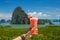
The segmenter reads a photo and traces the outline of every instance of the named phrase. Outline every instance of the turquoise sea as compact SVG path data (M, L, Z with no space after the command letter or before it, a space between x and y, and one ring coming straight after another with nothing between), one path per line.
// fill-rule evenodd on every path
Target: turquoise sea
M5 23L1 23L0 25L4 26L8 26L7 25L12 27L13 28L29 28L30 26L30 24L15 24ZM38 24L38 28L43 27L45 27L50 24L47 23L43 25ZM60 26L60 22L53 22L52 21L53 25L58 26Z

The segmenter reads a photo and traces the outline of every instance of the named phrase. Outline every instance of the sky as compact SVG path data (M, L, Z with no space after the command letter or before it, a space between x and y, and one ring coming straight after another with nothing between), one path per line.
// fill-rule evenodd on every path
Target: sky
M28 14L28 10L30 10L30 14L34 17L36 17L40 19L59 19L60 17L60 0L0 0L0 20L3 19L7 20L11 19L14 9L18 6L21 6L24 11Z

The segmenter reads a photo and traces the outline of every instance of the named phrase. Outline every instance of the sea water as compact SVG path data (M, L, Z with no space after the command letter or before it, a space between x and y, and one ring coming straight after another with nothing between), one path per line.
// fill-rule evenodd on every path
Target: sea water
M5 23L1 23L0 25L5 26L9 25L10 26L13 28L29 28L30 26L30 24L15 24ZM50 24L47 23L42 25L40 24L38 24L39 29L41 27L45 27ZM60 22L53 22L52 21L53 25L58 26L60 26Z

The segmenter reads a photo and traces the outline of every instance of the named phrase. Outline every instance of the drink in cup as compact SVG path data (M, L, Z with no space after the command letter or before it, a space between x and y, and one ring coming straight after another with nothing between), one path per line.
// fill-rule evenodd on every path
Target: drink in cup
M30 26L32 30L31 34L34 35L38 34L37 24L38 20L38 18L32 18L32 14L31 16L29 9L28 12L28 18L30 21Z
M38 34L37 26L38 20L38 18L30 18L30 25L32 29L32 33L30 34L34 35Z

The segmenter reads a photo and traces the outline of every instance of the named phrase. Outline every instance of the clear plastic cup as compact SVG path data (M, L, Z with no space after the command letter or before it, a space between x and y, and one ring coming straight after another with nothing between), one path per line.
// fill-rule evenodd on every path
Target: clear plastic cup
M38 18L30 18L30 25L32 29L32 33L30 34L34 35L38 34L37 24L38 22Z

